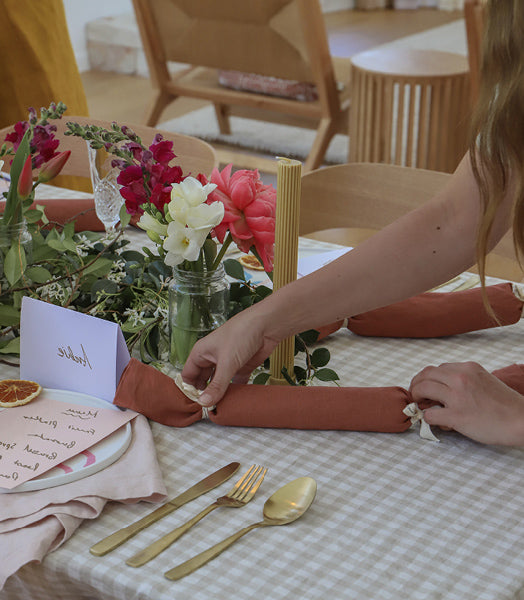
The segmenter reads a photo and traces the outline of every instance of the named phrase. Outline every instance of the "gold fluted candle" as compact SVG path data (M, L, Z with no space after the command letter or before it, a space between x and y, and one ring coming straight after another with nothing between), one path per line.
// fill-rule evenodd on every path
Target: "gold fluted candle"
M295 280L297 276L298 246L298 234L301 188L301 162L285 158L279 158L277 176L277 196L273 286L275 290ZM282 368L286 368L292 378L294 374L294 335L279 344L270 357L270 384L287 384L286 380L282 375Z

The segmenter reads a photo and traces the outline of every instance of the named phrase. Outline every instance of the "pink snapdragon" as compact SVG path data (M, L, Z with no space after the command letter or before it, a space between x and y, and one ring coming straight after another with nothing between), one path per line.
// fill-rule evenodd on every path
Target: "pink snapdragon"
M178 166L169 166L169 162L176 157L173 151L173 141L165 140L158 133L147 150L135 142L129 142L123 147L130 152L136 162L130 164L118 159L113 160L113 165L118 166L121 170L116 181L122 186L120 192L125 201L127 212L132 215L139 215L143 214L142 204L150 202L163 213L165 205L169 203L171 196L172 184L179 183L183 180L182 169Z
M59 145L59 141L55 136L56 126L48 123L45 125L34 125L33 135L30 141L30 153L32 157L32 163L33 169L37 169L58 155L57 149ZM19 121L14 125L14 130L6 135L5 140L12 143L14 151L16 152L25 133L29 127L28 121Z

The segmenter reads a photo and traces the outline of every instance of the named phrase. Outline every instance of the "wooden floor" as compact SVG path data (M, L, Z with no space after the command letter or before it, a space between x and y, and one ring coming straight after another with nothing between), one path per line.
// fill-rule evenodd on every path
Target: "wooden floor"
M454 21L462 17L462 11L440 11L433 9L409 10L344 11L326 14L325 19L331 51L334 56L351 56L366 49ZM94 118L113 120L123 123L141 123L151 94L151 87L148 79L109 72L90 71L81 73L88 101L90 116ZM161 120L171 119L206 105L206 102L184 99L180 99L166 109Z

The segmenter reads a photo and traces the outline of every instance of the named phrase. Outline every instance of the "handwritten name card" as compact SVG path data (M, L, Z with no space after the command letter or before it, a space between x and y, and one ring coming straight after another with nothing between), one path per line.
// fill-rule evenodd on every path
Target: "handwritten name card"
M40 396L27 405L4 409L0 413L0 488L11 489L36 477L92 446L134 418L138 414L132 411L122 411L110 408L102 408L61 401L45 396L49 392L44 391Z
M120 377L130 358L128 350L120 327L115 323L24 296L22 303L21 322L20 378L37 381L42 387L75 391L101 398L112 403Z

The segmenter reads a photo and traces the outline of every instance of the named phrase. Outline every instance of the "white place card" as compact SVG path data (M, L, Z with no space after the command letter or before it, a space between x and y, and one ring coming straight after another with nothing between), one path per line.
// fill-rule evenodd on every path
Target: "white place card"
M42 387L75 391L101 398L112 403L120 377L130 358L128 350L120 327L115 323L84 314L31 298L24 297L22 302L20 352L20 377L38 382Z
M323 267L351 250L352 250L351 246L337 249L317 254L299 257L297 267L297 277L299 278L309 274Z

